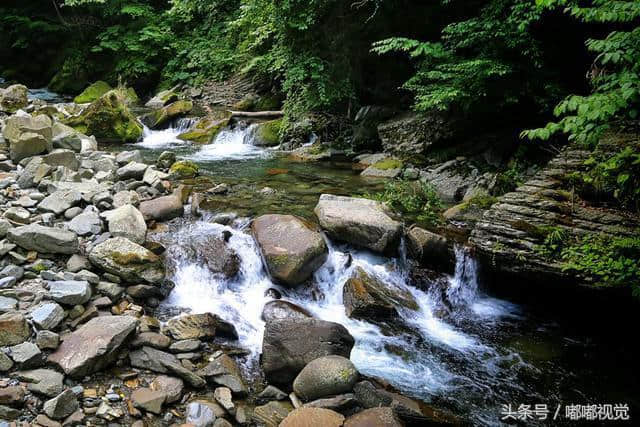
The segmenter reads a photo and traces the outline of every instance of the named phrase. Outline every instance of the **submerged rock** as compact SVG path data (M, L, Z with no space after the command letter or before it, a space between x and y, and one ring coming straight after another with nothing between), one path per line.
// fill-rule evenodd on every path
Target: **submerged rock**
M387 210L383 204L373 200L322 194L314 211L322 227L332 238L383 253L392 253L396 251L401 237L402 224L394 220L388 215Z
M310 362L319 357L331 355L339 355L348 358L354 343L354 339L342 325L313 318L308 319L282 320L273 321L266 324L263 341L261 363L266 376L269 381L280 384L292 381L301 370Z
M295 286L307 280L326 260L328 253L327 247L321 233L315 231L304 221L292 215L264 215L255 219L252 223L252 230L260 248L270 274L277 280L289 286Z
M161 258L145 248L123 237L116 237L107 240L95 246L89 255L89 259L91 263L101 268L107 272L116 275L129 282L134 282L145 281L152 284L158 284L164 280L165 275L164 266Z
M53 354L49 356L48 360L59 367L68 375L75 378L79 378L101 370L116 359L122 346L135 330L138 324L138 320L130 316L100 316L89 321L67 337Z

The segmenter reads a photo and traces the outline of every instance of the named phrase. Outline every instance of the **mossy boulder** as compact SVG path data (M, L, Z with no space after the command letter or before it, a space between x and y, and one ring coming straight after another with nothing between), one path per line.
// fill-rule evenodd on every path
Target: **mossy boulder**
M0 111L9 113L13 113L27 106L28 104L28 90L26 86L19 84L9 86L5 89L0 88Z
M208 116L201 119L197 122L193 128L186 132L179 135L177 138L182 140L195 142L205 144L209 143L221 130L229 124L231 114L228 112L220 112L220 113Z
M254 137L254 144L260 146L275 146L279 144L280 140L280 130L282 126L282 119L278 119L276 120L268 121L257 125L255 130Z
M145 106L151 108L161 108L179 99L178 93L176 92L177 88L175 86L174 88L158 92L155 96L146 103Z
M193 103L188 100L179 100L159 109L144 115L141 119L143 123L147 125L150 128L157 128L168 123L172 119L185 115L193 109Z
M86 103L90 103L96 100L106 93L113 89L109 84L103 81L97 81L86 88L79 95L74 98L74 102L80 104Z
M164 266L161 258L145 248L123 237L114 237L103 242L95 246L89 254L89 259L91 263L105 271L118 276L128 282L136 283L142 281L154 284L159 284L164 280L165 274Z
M180 179L191 178L195 177L198 173L199 169L198 165L193 162L189 161L178 161L173 164L169 170L171 175L176 177Z
M106 93L92 103L79 115L66 120L66 124L72 127L83 134L92 135L99 139L107 141L114 141L126 143L135 142L142 136L143 128L141 124L131 112L127 105L128 96L126 90L120 89L115 89Z

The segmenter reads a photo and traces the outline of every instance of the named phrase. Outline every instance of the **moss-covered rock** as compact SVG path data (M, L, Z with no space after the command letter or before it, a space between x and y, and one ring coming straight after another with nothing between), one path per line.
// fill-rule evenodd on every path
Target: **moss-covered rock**
M280 140L280 132L282 125L282 119L278 119L258 124L255 131L254 138L254 144L260 146L274 146L279 144Z
M92 135L99 139L107 141L114 141L126 143L131 142L136 142L142 135L143 128L141 124L131 112L127 106L127 100L128 98L126 90L120 89L115 89L106 93L92 103L79 115L66 120L66 124L72 127L83 134Z
M221 130L229 124L230 116L230 112L221 112L219 113L205 117L198 121L194 127L188 131L177 136L177 138L182 140L195 142L205 144L209 143Z
M106 93L113 89L107 82L101 81L97 81L86 88L79 95L74 98L74 102L80 104L86 103L90 103L96 100Z
M159 92L150 100L145 104L146 107L153 108L160 108L173 102L178 100L179 96L176 90L178 88L171 88L173 89L164 90Z
M198 173L199 169L198 165L193 162L189 161L178 161L173 164L170 169L171 175L175 176L180 179L191 178L195 177Z
M184 115L191 111L193 107L193 103L188 100L178 100L166 106L145 115L140 119L150 128L156 128L168 123L170 120Z

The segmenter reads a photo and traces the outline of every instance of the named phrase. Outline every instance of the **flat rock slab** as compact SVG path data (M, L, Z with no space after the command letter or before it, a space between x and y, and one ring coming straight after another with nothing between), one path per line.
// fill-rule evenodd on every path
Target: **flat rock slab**
M54 329L64 318L64 309L57 303L50 302L40 304L30 311L30 316L34 323L38 328L47 330Z
M7 236L10 241L27 250L32 250L44 253L49 253L72 254L78 252L78 239L75 233L57 228L43 226L36 224L31 224L10 229L7 233Z
M136 329L138 322L136 318L129 316L101 316L91 320L67 337L54 353L50 355L48 360L62 369L67 375L77 378L97 372L115 360L119 350L126 340Z
M133 283L143 281L154 284L158 284L164 280L165 276L165 272L164 265L161 258L145 248L123 237L116 237L107 240L95 246L89 255L89 259L91 263L109 273L114 274L129 282Z
M54 281L49 283L49 294L50 298L59 303L67 305L85 304L91 297L92 293L90 284L86 281Z
M23 371L19 371L13 374L17 379L26 383L29 391L50 397L56 396L63 391L64 386L63 385L64 375L56 371L49 369L33 369L35 370Z

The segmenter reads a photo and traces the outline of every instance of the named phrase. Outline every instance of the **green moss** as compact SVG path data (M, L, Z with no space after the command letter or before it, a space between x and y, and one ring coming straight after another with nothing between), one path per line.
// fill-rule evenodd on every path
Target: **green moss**
M166 123L172 119L183 115L191 111L193 107L193 103L188 100L178 100L173 103L147 114L141 120L151 128L155 128Z
M199 169L197 165L193 162L189 161L178 161L172 165L170 169L170 173L180 178L191 178L195 177L198 173Z
M399 169L403 167L403 162L400 160L393 158L388 158L378 162L373 165L374 168L382 170Z
M187 132L181 134L176 138L183 140L206 144L210 142L229 122L230 114L225 113L216 116L206 117L200 120L192 129Z
M272 146L278 145L280 141L280 132L282 125L282 119L274 120L262 123L258 126L257 133L257 137L261 145Z
M469 210L473 208L484 210L489 208L499 200L497 198L488 194L481 194L473 197L461 204L461 211L464 212Z
M86 103L90 103L96 100L106 93L113 89L107 82L101 81L97 81L84 89L84 91L74 98L74 102L80 104Z
M117 263L123 265L142 264L154 261L146 257L142 257L135 253L128 253L114 252L109 256Z
M269 95L264 95L260 97L255 103L254 107L256 111L268 111L277 110L280 106L281 100L278 95L268 94Z

